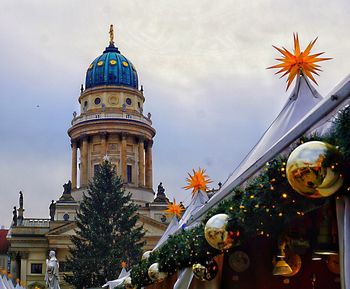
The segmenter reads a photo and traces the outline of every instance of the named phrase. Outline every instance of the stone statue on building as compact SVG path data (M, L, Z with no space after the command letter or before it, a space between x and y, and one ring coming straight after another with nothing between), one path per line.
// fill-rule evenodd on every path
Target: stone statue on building
M16 206L14 206L13 211L13 226L17 226L17 211Z
M158 184L156 199L155 197L154 202L165 203L167 203L169 201L167 197L166 198L165 190L162 184L162 182L160 182L159 186Z
M23 194L21 190L19 193L20 197L19 198L19 205L22 210L23 208Z
M54 201L53 199L49 207L50 221L54 221L55 214L56 208L56 203L55 205Z
M71 181L69 180L68 182L63 185L64 190L63 194L71 194Z
M23 194L21 190L19 193L20 197L19 195L19 207L17 211L18 211L17 220L17 225L22 225L24 218L24 211L25 211L23 207Z
M162 184L162 182L160 182L159 186L158 184L157 192L157 196L160 195L158 196L163 195L165 196L165 190Z
M63 185L63 189L64 189L63 193L59 200L59 202L73 202L75 201L71 194L72 186L72 184L70 180L68 182Z
M55 251L50 251L49 255L49 259L46 260L46 270L45 279L46 285L48 289L60 289L59 282L59 263L55 255Z

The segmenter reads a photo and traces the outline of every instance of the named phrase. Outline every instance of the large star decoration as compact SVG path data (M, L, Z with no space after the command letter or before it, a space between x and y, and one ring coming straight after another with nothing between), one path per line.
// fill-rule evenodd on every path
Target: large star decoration
M179 204L177 204L175 198L174 198L172 203L170 202L168 202L167 209L166 208L165 212L168 213L175 215L179 217L181 217L182 213L184 210L183 206L182 206Z
M128 267L127 266L127 263L124 261L121 262L121 267L124 268Z
M276 58L276 60L282 62L278 64L267 68L270 69L274 68L279 69L275 74L283 73L281 78L288 74L287 83L287 91L296 76L302 73L311 80L317 85L317 83L313 75L314 74L319 75L317 71L320 71L320 65L316 64L318 62L333 59L331 58L320 58L319 56L325 52L310 54L312 48L317 40L317 38L310 42L304 51L301 51L297 32L296 34L293 34L294 42L294 54L283 47L281 48L274 46L273 47L280 52L283 56L283 58Z
M208 175L205 174L205 170L199 168L197 171L193 170L193 175L192 175L188 173L189 177L186 180L188 184L188 185L184 187L187 190L192 189L192 195L193 197L196 192L201 191L206 192L208 188L207 185L212 182L209 178Z

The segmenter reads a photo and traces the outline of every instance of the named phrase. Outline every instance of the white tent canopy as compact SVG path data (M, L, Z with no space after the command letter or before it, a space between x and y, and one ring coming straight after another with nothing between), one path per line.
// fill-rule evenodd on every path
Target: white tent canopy
M8 289L3 281L3 279L0 275L0 289Z
M324 98L314 89L306 78L302 75L297 78L295 86L289 98L280 113L263 135L259 141L245 158L227 181L223 184L222 189L240 175L265 154L266 154L273 145L287 133L311 110Z
M3 274L2 279L3 283L6 289L12 289L11 285L10 284L11 281L8 280L5 274L4 276Z
M130 271L126 271L126 270L124 267L121 271L121 272L116 280L109 281L101 287L109 287L109 289L112 289L122 284L126 278L130 276Z
M179 223L179 227L177 228L181 229L183 225L187 225L187 223L192 216L203 206L207 203L209 199L206 193L199 191L200 192L196 192L191 201L185 212L182 217Z
M178 228L179 224L178 220L176 216L173 216L173 217L170 222L166 230L156 245L153 250L157 249L160 246L167 240L169 236L176 232L176 231Z
M338 111L342 107L349 103L350 94L350 75L330 92L326 98L320 100L314 100L314 106L312 109L312 101L306 102L293 101L289 100L283 108L285 115L279 115L259 142L253 149L216 194L208 201L206 205L200 208L189 221L190 224L196 222L203 217L208 210L230 195L232 189L242 184L261 169L265 164L287 148L292 143L307 132L314 131L333 117ZM296 82L296 86L291 95L291 99L294 92L298 92L298 97L304 99L307 95L312 98L319 96L306 79L303 77ZM283 119L291 121L288 126L282 125L281 129L285 129L279 136L268 131L275 131L278 126L277 120ZM304 104L311 105L307 110L303 109ZM301 117L300 119L288 117L288 115ZM272 141L268 143L267 136ZM301 115L304 110L305 116ZM297 91L297 84L300 86ZM292 115L290 111L295 111Z

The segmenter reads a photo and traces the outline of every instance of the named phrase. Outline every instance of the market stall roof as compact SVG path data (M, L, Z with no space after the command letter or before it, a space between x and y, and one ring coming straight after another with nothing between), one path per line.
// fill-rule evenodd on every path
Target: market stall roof
M320 100L319 95L306 79L302 76L297 80L296 85L289 99L281 112L257 144L239 166L235 170L231 176L214 196L204 205L192 215L188 222L190 224L202 218L208 210L230 195L232 189L242 184L261 169L265 164L287 148L293 142L306 133L314 130L322 125L332 118L342 106L343 107L349 103L350 95L350 74L345 79L330 92L326 98Z
M178 229L179 223L176 215L174 216L173 216L166 230L156 245L153 249L152 251L156 249L162 245L168 238L171 235Z

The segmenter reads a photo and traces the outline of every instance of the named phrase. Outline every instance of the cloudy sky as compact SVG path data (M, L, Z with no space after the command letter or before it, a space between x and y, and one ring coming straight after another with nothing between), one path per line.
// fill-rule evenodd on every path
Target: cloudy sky
M213 181L213 185L225 180L254 144L277 114L288 97L285 82L266 69L277 55L271 45L292 47L292 32L299 32L302 48L311 40L319 36L314 52L324 51L334 60L322 63L323 73L317 79L319 83L318 91L324 96L349 73L350 61L349 19L350 2L346 0L244 1L200 1L188 0L166 1L155 0L141 1L34 0L30 1L1 0L0 19L0 88L1 109L0 118L0 225L10 226L12 207L18 203L18 191L24 191L26 217L48 217L48 206L52 198L57 199L62 193L62 184L70 178L70 143L66 132L70 125L73 110L78 110L79 85L84 82L86 70L91 61L103 51L108 42L108 29L112 22L116 28L116 42L122 53L132 61L138 71L140 82L144 85L146 98L145 112L150 111L157 131L154 147L154 187L162 180L169 196L188 201L190 193L182 189L187 172L199 167L206 168Z

